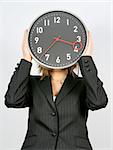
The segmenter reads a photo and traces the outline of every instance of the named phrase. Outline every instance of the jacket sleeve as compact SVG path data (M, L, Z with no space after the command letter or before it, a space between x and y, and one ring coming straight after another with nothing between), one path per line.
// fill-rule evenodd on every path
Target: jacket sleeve
M83 80L85 84L86 90L85 89L86 93L86 104L87 108L92 110L96 110L106 107L106 106L108 102L108 98L106 93L103 87L103 82L99 79L97 73L98 75L98 72L92 57L90 56L82 56L79 60L78 62L80 67L81 73L83 77Z
M30 92L30 81L29 83L30 77L30 71L32 64L33 63L26 61L28 60L22 59L21 58L20 63L17 63L18 67L16 67L14 72L12 76L8 85L8 88L4 97L5 97L5 104L9 109L9 107L16 108L22 108L31 106L32 102L32 96Z

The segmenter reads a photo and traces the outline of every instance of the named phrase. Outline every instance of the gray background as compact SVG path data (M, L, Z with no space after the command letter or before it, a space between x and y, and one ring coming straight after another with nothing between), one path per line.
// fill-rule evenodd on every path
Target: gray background
M0 119L0 150L19 150L21 146L25 136L27 128L28 108L21 109L7 108L4 104L4 95L7 89L8 84L17 64L20 60L22 56L21 48L21 44L24 30L29 27L32 21L38 16L48 11L57 10L65 10L76 14L81 17L86 24L88 28L92 33L93 36L94 46L93 58L98 69L98 74L100 78L104 83L104 87L107 93L109 100L109 102L106 108L96 111L89 111L89 116L87 124L88 127L90 140L95 150L109 150L113 149L113 146L111 142L113 138L111 133L113 133L112 128L113 115L112 114L112 103L113 93L112 95L113 88L111 83L113 83L112 76L112 53L112 45L111 41L113 41L112 34L111 36L112 31L111 26L112 28L112 18L111 14L112 8L111 9L112 3L109 1L100 1L90 2L86 1L72 2L65 1L59 2L45 2L42 0L42 2L8 2L0 2L0 73ZM38 64L33 60L33 65L31 70L31 74L39 74L38 68Z

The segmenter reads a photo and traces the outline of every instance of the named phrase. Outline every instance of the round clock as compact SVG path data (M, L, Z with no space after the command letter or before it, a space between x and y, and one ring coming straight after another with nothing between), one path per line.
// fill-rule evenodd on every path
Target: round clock
M30 27L29 31L28 40L29 47L32 57L40 64L45 67L49 68L58 69L62 69L67 68L75 64L81 56L84 50L87 45L87 30L84 24L81 20L81 19L74 15L68 12L64 11L51 11L42 15L35 20Z

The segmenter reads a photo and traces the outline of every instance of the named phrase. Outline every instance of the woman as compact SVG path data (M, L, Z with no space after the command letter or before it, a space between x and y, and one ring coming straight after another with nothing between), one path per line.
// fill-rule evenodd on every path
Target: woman
M77 67L76 64L70 68L62 69L49 69L39 66L42 72L42 76L31 76L30 71L32 64L31 62L32 58L28 50L28 43L27 41L28 33L27 29L24 34L23 42L22 47L23 57L15 70L10 82L8 86L8 89L5 95L5 106L15 108L20 108L29 107L28 130L25 139L21 148L21 150L93 150L88 136L87 125L86 125L88 114L88 110L95 110L103 108L107 105L108 99L105 91L103 87L103 82L98 78L97 73L97 69L94 63L92 56L93 43L90 31L88 34L89 38L88 45L78 63L83 77L80 77L74 73L73 69Z

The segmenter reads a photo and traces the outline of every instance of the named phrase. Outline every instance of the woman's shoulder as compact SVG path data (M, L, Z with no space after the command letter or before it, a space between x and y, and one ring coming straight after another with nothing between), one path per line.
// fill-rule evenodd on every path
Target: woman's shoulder
M42 75L30 75L30 78L31 80L34 79L40 80L41 76Z
M83 80L84 79L83 76L81 76L77 74L73 71L72 71L71 75L76 81L76 79L79 80Z
M75 81L76 82L78 82L80 84L85 85L85 80L83 76L82 75L78 75L73 71L71 75Z
M40 81L41 76L39 75L31 75L29 76L29 80L30 86L31 84L34 88L36 84L37 87L38 86L41 80Z

